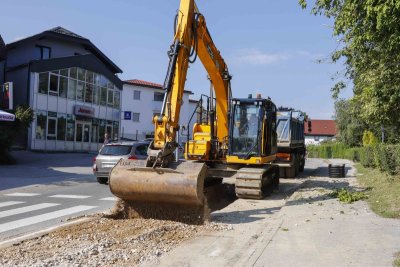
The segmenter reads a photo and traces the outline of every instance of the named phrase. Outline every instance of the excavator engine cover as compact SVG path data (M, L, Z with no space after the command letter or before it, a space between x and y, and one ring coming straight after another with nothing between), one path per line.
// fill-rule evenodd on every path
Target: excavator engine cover
M110 172L109 185L111 192L116 196L123 200L128 200L144 202L163 203L200 206L204 204L204 180L207 173L207 167L204 163L187 161L185 162L174 162L169 164L168 168L158 168L146 167L146 161L121 159Z

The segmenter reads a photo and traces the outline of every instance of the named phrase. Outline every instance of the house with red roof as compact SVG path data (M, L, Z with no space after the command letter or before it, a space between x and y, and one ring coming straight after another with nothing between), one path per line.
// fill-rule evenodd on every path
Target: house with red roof
M311 126L308 122L304 126L305 141L306 145L311 144L319 144L323 141L331 141L336 139L337 130L336 127L336 122L333 120L320 120L314 119L316 120L310 120L311 122Z

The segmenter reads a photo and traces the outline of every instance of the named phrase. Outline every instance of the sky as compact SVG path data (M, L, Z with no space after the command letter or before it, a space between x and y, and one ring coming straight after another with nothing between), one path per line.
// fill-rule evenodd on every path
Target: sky
M330 89L334 83L331 78L338 72L343 73L344 65L329 63L329 55L339 46L332 34L332 21L320 16L311 15L309 10L301 10L297 0L283 0L279 1L265 0L242 1L236 0L216 0L212 1L198 0L196 2L200 11L205 17L211 35L227 64L232 76L233 97L247 97L251 92L254 96L259 92L264 97L270 97L277 106L291 107L305 111L313 119L331 119L334 114L334 102L331 97ZM162 84L166 74L168 63L167 53L173 38L173 20L179 5L179 0L56 0L1 0L0 33L6 43L8 43L60 26L89 39L124 71L119 76L122 80L139 79ZM202 93L209 94L209 81L199 59L198 60L189 68L186 89L194 92L193 99L198 99ZM350 96L351 92L345 91L343 97Z

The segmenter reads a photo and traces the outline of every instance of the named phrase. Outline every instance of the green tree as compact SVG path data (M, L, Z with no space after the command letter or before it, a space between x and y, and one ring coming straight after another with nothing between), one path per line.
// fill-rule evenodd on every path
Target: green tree
M378 132L381 127L395 131L400 128L400 104L400 58L400 1L396 0L309 0L299 0L300 5L305 9L308 2L313 2L311 12L316 15L323 15L334 20L333 33L341 42L341 48L331 54L334 63L343 58L346 66L345 77L352 80L354 84L354 101L358 103L360 118L371 128ZM333 96L337 97L346 84L340 81L332 89Z
M335 102L335 118L337 130L338 131L337 136L338 141L352 147L355 146L360 146L362 143L363 133L366 128L366 126L360 118L358 103L352 100L348 100L340 99Z
M18 106L15 111L16 121L14 122L8 122L3 125L0 125L0 164L10 164L15 163L15 161L8 152L13 143L13 141L18 132L22 131L26 131L32 122L34 118L34 112L30 107L26 106Z

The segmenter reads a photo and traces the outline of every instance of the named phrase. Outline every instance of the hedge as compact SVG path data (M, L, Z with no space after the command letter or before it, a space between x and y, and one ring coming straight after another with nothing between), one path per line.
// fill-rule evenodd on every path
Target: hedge
M360 162L365 167L376 168L382 171L384 171L392 175L400 174L400 145L394 145L378 144L361 147L350 148L340 143L335 143L331 144L327 144L315 146L314 144L307 147L308 157L313 158L342 158L351 160L355 162Z

